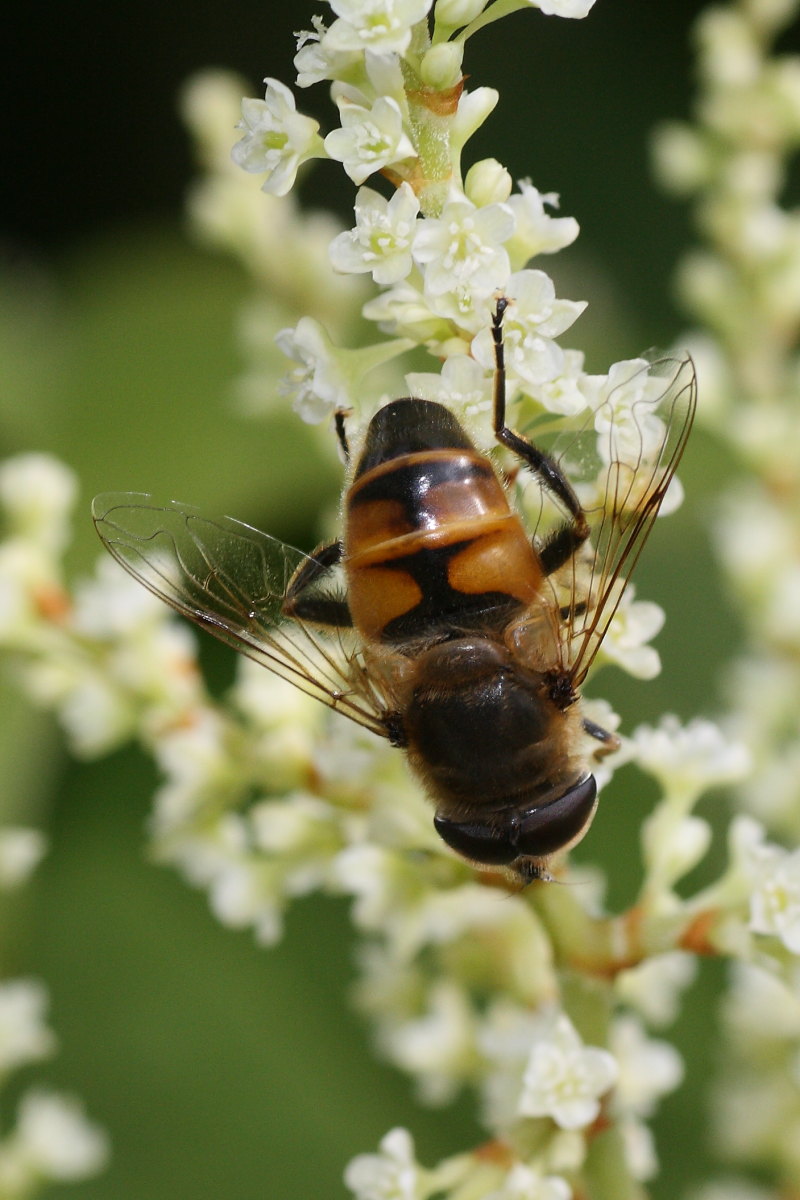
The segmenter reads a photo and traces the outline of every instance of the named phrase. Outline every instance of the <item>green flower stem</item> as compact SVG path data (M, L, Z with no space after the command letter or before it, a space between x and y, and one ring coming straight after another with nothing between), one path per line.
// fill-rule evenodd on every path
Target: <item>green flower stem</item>
M459 36L458 40L465 41L475 33L492 23L513 13L531 7L527 0L495 0L495 3L488 8L465 27Z
M588 1194L592 1200L646 1200L647 1194L640 1184L631 1178L626 1159L622 1136L618 1127L612 1126L602 1131L591 1140L584 1170L589 1186Z
M590 977L612 979L619 972L637 965L647 958L683 947L704 954L715 954L714 935L717 919L717 909L682 905L676 899L674 911L656 911L638 905L617 916L597 918L587 914L569 888L545 883L531 887L531 901L551 940L558 965Z
M410 120L418 153L418 161L415 177L409 180L417 193L423 215L435 218L441 213L454 171L454 154L451 144L452 123L463 87L463 81L450 89L438 90L426 85L405 59L401 64L403 73Z

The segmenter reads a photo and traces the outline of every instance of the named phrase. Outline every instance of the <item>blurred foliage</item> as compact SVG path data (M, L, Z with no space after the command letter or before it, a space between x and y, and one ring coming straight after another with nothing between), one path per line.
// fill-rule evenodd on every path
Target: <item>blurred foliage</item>
M77 1091L114 1140L114 1158L106 1174L79 1187L82 1200L343 1196L342 1167L398 1123L413 1128L422 1162L462 1148L476 1135L469 1103L421 1116L406 1081L372 1059L364 1027L346 1006L352 947L343 906L315 899L298 904L281 947L267 952L216 924L200 899L171 874L142 860L148 797L156 784L153 769L133 748L99 763L70 762L49 722L29 710L7 679L1 694L0 753L9 815L32 814L47 826L52 852L13 908L12 930L4 942L4 973L34 973L47 981L61 1051L41 1072L61 1088ZM0 418L3 453L36 448L57 453L79 473L82 490L72 568L86 572L98 552L87 509L94 492L131 488L156 491L248 519L287 540L311 545L320 508L336 503L338 472L319 435L288 415L255 422L236 415L228 398L239 363L231 330L248 282L232 265L192 248L176 229L176 198L188 175L186 151L148 158L163 123L162 155L181 139L168 108L184 75L207 62L290 78L291 30L308 22L292 5L280 31L264 7L240 3L199 20L190 52L183 20L153 5L102 18L97 34L103 51L93 87L99 127L88 128L87 93L63 90L75 107L55 164L80 164L85 207L77 206L68 172L62 226L49 226L31 173L31 204L7 215L8 264L0 292ZM652 6L600 0L588 22L560 22L532 13L477 40L468 67L477 83L519 79L519 95L506 94L476 153L492 153L543 188L561 187L564 212L578 216L585 235L559 268L559 291L592 304L570 341L587 349L592 369L674 336L680 324L668 305L669 269L685 235L680 215L656 195L648 180L645 135L655 117L682 114L689 71L687 30L695 4ZM670 709L685 717L721 707L721 668L737 632L711 565L705 525L727 465L703 435L697 434L681 471L689 501L679 515L658 526L637 577L638 593L663 603L669 620L659 642L665 672L649 685L609 672L593 688L616 704L627 728ZM665 1106L655 1128L663 1169L652 1195L666 1200L703 1171L702 1087L713 1052L713 971L707 969L689 997L679 1033L689 1081ZM145 175L135 192L111 141L100 200L92 188L113 87L107 68L123 42L124 17L135 67L147 41L158 47L149 97L126 134L129 156ZM630 768L620 775L581 854L607 867L617 903L630 896L638 828L651 800ZM206 650L212 675L222 679L231 667L224 649ZM18 153L24 182L31 152L26 138ZM306 190L327 187L323 166ZM142 217L159 210L173 213L168 223ZM183 50L169 60L170 36Z

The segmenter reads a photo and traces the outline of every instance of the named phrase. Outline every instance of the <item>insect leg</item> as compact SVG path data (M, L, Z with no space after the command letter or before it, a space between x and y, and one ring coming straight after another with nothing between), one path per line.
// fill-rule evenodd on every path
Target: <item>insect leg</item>
M600 759L612 753L620 748L621 742L618 736L585 717L582 722L585 733L602 744L595 748L593 758Z
M283 604L283 614L318 624L343 628L352 627L352 617L346 600L317 594L309 595L309 589L340 563L343 551L341 544L338 540L318 546L312 556L305 560L297 570L290 581Z
M498 441L520 457L552 495L562 503L572 518L571 523L556 533L551 541L551 556L555 561L551 571L562 565L589 536L589 526L583 509L572 487L557 464L531 442L508 427L505 422L505 399L506 383L504 345L502 330L503 318L509 302L502 296L497 303L492 323L496 367L494 381L494 430Z

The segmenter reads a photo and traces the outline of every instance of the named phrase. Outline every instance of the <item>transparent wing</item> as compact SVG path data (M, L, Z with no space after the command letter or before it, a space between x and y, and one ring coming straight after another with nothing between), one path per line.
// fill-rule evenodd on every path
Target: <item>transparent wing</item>
M384 715L391 704L368 675L355 634L350 630L323 629L286 615L282 609L290 582L298 567L309 562L309 557L254 528L228 517L211 518L194 509L174 502L161 503L143 492L98 495L92 506L95 527L106 548L132 576L190 620L312 696L380 735L388 735ZM345 591L333 572L325 569L311 587L324 600L345 601Z
M691 358L662 357L648 363L641 359L620 365L620 376L599 398L579 429L554 436L550 445L533 430L533 438L554 457L579 496L590 526L590 539L576 555L550 578L555 608L561 613L560 652L563 667L576 687L582 683L605 635L670 486L690 432L696 405L696 376ZM544 513L537 525L537 533L547 525Z

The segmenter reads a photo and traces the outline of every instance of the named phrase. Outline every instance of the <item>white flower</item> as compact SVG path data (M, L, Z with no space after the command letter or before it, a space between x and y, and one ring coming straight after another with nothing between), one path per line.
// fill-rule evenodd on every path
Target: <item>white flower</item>
M635 967L619 973L615 982L615 988L619 996L627 1003L636 1007L651 1025L665 1026L671 1023L678 1014L680 993L695 979L697 972L697 960L689 952L673 951L645 960Z
M577 415L587 407L587 399L581 385L584 378L583 366L585 357L581 351L567 349L562 352L562 359L560 372L555 378L528 389L529 393L542 404L547 411L568 416Z
M544 272L537 270L522 270L510 276L504 290L516 302L507 309L503 326L506 368L509 376L520 381L525 388L536 388L557 378L564 367L564 353L554 340L569 327L586 307L585 303L556 299L554 283ZM494 346L491 329L487 325L475 337L471 346L476 359L487 368L494 362Z
M642 823L641 838L646 875L645 886L652 894L666 891L697 864L707 851L711 840L711 829L709 823L701 818L684 814L681 807L675 806L672 801L672 796L668 795Z
M95 576L77 584L74 593L73 627L79 634L92 638L114 641L165 623L169 612L162 601L121 568L118 563L106 555L97 562Z
M288 328L280 331L274 339L284 354L299 364L286 377L281 389L284 393L294 395L293 408L306 423L319 423L335 409L349 407L349 398L344 378L335 360L333 345L321 325L311 317L302 317L294 329Z
M619 1068L610 1052L597 1047L585 1046L565 1014L559 1014L542 1033L532 1048L523 1080L523 1089L519 1104L519 1112L524 1115L539 1117L549 1116L563 1129L580 1129L594 1121L600 1110L600 1099L616 1082Z
M635 678L642 679L653 679L660 671L660 660L657 651L645 643L658 634L664 623L665 613L656 603L648 601L635 601L635 589L629 584L616 611L603 641L599 654L600 659L615 663Z
M776 935L790 952L800 955L800 849L790 852L769 843L756 845L750 853L750 872L753 883L750 904L750 928L754 933Z
M559 199L556 193L540 193L528 178L518 181L519 192L509 197L507 203L514 214L516 222L515 231L508 248L510 253L519 257L521 266L538 254L555 252L573 243L579 234L579 224L573 217L553 217L546 211L546 207L557 208Z
M619 1072L615 1090L615 1106L622 1112L643 1118L652 1116L661 1097L672 1091L681 1083L683 1076L683 1063L677 1050L667 1041L648 1038L639 1019L631 1014L622 1014L613 1021L610 1039L611 1050L618 1064Z
M729 740L715 723L698 718L683 726L673 714L664 715L656 727L638 726L632 737L636 761L643 769L656 778L670 795L695 797L708 788L737 782L744 778L750 765L750 756L745 746L738 742Z
M605 463L620 461L637 468L660 449L664 435L664 423L655 411L663 396L665 385L664 379L650 372L650 364L643 358L614 363L605 377L586 377L585 386L595 413L595 428L598 435L598 450Z
M288 795L285 799L265 801L253 807L250 814L255 848L266 851L279 866L284 893L291 896L306 895L326 880L330 860L342 848L338 821L334 810L319 798L295 792Z
M108 1141L103 1131L86 1119L77 1101L70 1097L37 1088L24 1096L19 1107L17 1126L12 1136L17 1153L23 1155L38 1173L52 1179L66 1181L78 1180L94 1174L104 1168L109 1152Z
M78 484L74 473L54 457L43 453L27 453L8 459L0 467L0 503L5 511L8 528L12 534L30 540L52 554L57 554L64 549L69 534L69 517L77 494Z
M465 198L456 197L445 203L440 218L427 218L418 222L413 251L414 259L424 268L426 297L439 297L446 293L465 289L469 294L487 297L506 283L510 269L508 256L502 245L513 233L515 219L507 205L494 204L479 210Z
M475 1067L475 1015L465 989L448 979L441 979L431 990L427 1011L419 1017L397 1023L388 1029L381 1040L388 1055L395 1064L416 1077L420 1096L424 1103L438 1105L450 1101Z
M584 18L594 5L595 0L529 0L532 6L540 9L544 14L561 16L567 18Z
M794 979L786 979L756 963L734 962L731 968L730 986L724 1001L723 1011L726 1024L739 1046L757 1051L764 1043L787 1042L795 1043L800 1036L800 990L796 971Z
M492 404L492 376L469 355L453 355L445 361L440 374L428 373L409 373L405 376L410 395L440 402L449 407L458 407L468 418L490 411Z
M20 884L26 880L46 852L47 844L43 834L37 829L7 825L0 828L0 889L10 889Z
M544 1176L538 1171L523 1163L516 1163L509 1172L501 1188L486 1195L485 1200L570 1200L573 1194L569 1184L562 1178L550 1175Z
M342 128L331 131L325 139L324 146L330 157L343 163L345 171L354 182L360 185L372 174L391 164L395 164L416 154L415 148L403 128L402 112L393 97L379 96L370 109L343 96L338 99Z
M297 35L297 53L293 61L297 72L296 82L299 87L304 88L323 81L339 79L360 59L360 51L338 51L325 40L326 28L321 17L312 15L311 20L314 27L312 31L303 31Z
M47 1005L47 995L43 986L35 980L20 979L8 981L0 985L0 1072L8 1072L22 1065L45 1057L51 1053L56 1045L54 1036L44 1023L44 1016Z
M343 51L360 51L369 50L376 54L387 55L392 53L403 54L408 47L411 37L411 27L426 17L433 0L331 0L331 5L338 18L324 36L323 45L326 50Z
M267 87L264 100L245 98L242 103L242 119L238 126L245 131L245 136L231 148L232 159L242 168L251 173L267 173L267 178L262 186L264 191L280 196L287 194L294 183L299 166L305 161L320 154L321 142L318 133L319 123L297 112L294 97L290 89L278 80L266 78Z
M346 1186L353 1192L357 1200L421 1200L422 1193L419 1169L415 1159L413 1141L406 1129L396 1128L385 1135L380 1144L380 1154L362 1154L353 1159L346 1168L344 1178Z
M409 274L413 266L411 248L416 227L419 202L411 186L404 182L389 201L370 188L362 187L357 194L355 205L356 227L340 234L330 244L330 258L335 271L355 273L370 272L376 283L386 286L396 284Z

